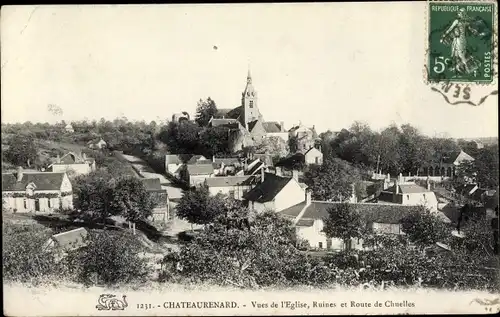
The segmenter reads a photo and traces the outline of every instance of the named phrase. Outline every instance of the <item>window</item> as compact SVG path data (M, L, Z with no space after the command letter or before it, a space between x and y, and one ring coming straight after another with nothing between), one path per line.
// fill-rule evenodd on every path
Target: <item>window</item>
M51 198L48 198L48 208L52 208L52 203Z
M323 247L323 243L321 242L319 242L318 245L321 250Z
M408 201L410 198L410 196L408 194L407 197Z
M23 200L24 208L25 209L29 208L28 207L27 199L25 199Z
M423 196L424 200L426 197L424 193Z
M253 100L250 100L249 103L249 107L252 108L253 108Z

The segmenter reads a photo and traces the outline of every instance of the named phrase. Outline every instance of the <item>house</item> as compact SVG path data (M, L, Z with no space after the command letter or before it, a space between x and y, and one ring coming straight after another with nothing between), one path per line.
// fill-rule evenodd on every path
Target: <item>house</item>
M159 178L142 178L141 181L150 197L156 202L156 206L153 208L152 217L151 217L154 222L166 223L172 219L169 208L169 199L167 191L165 188L162 188Z
M73 127L69 122L64 128L65 131L69 133L73 133L74 132L74 128Z
M311 129L305 126L299 122L296 126L292 127L289 131L289 139L293 137L296 141L296 149L294 150L304 153L311 148L316 146L316 145L320 139L316 131L314 125Z
M427 176L438 176L444 179L454 178L456 174L456 170L459 165L465 162L470 162L475 161L473 157L461 150L460 151L448 153L442 157L442 159L431 162L426 166L420 169L417 174Z
M261 173L260 183L258 184L244 196L244 200L248 200L248 207L258 212L262 212L268 210L272 210L278 212L296 204L304 200L305 189L298 183L298 174L295 172L293 177L285 177L265 172L262 168Z
M63 252L77 249L83 247L88 243L86 241L89 235L88 232L85 228L81 227L76 229L52 235L47 241L42 248L46 251L61 251Z
M73 196L71 183L66 173L60 172L25 172L22 168L18 168L16 173L2 173L2 197L6 209L15 212L53 212L61 208L66 209L73 209Z
M67 173L71 172L77 175L87 174L91 172L96 170L96 166L95 159L87 157L84 152L81 156L72 152L67 152L64 156L56 158L53 163L47 167L53 172L62 172Z
M203 184L207 178L214 177L215 175L215 171L212 163L208 164L187 164L182 172L182 176L191 187L195 186L199 186Z
M380 195L376 198L379 203L389 203L394 204L415 206L420 205L426 206L431 212L437 212L438 208L437 209L438 202L435 193L431 190L429 180L426 188L420 186L413 182L402 182L401 177L396 180L395 184L381 191Z
M323 153L318 149L314 147L312 147L304 153L304 160L305 164L309 165L312 164L316 164L321 165L323 162Z
M101 138L102 139L92 140L88 142L87 143L87 147L91 149L103 149L107 147L107 143Z
M308 190L305 197L302 202L281 211L280 214L287 218L292 220L296 228L297 235L308 242L311 248L318 249L341 250L346 248L345 242L337 238L328 238L323 231L324 223L324 219L328 217L328 209L340 202L313 201ZM393 204L359 203L350 203L361 216L363 223L373 232L377 234L404 234L401 227L400 221L413 210L416 206L404 206ZM351 248L358 249L364 249L362 239L352 239L348 242Z
M256 175L234 176L228 176L214 177L205 179L205 184L208 188L211 195L223 194L231 197L238 200L243 200L244 195L246 194L253 188L260 183L260 174Z

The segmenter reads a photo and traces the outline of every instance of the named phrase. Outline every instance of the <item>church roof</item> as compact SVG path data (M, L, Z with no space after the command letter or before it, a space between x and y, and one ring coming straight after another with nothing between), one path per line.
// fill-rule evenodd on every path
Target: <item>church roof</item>
M263 125L264 128L267 133L276 133L281 132L282 127L281 126L279 123L275 122L264 122Z

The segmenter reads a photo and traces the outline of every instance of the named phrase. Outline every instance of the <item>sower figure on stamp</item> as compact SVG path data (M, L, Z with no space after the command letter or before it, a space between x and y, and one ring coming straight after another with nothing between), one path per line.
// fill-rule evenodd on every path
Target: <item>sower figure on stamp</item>
M455 62L455 70L461 73L465 70L466 74L469 74L473 72L480 66L480 61L475 60L473 56L467 57L467 31L469 31L476 36L481 35L471 24L472 19L468 17L464 9L462 7L457 14L457 18L453 22L451 26L444 32L441 38L441 43L449 44L449 36L452 36L451 47L451 56Z

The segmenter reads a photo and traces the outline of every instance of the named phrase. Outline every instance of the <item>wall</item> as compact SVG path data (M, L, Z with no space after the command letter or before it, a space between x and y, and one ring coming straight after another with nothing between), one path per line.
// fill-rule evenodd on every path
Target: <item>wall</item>
M272 133L268 133L267 132L266 137L270 137L274 136L279 137L285 141L286 142L288 142L289 134L288 132L276 132Z
M373 223L372 225L372 229L377 233L396 234L402 234L401 228L400 224L393 224L377 223Z
M279 212L280 211L287 208L302 202L305 200L305 190L301 188L299 184L293 179L288 182L286 186L276 195L275 199L275 211Z
M267 211L275 211L275 203L274 201L270 201L270 202L261 203L257 202L249 202L249 208L254 210L259 213Z
M7 207L12 211L16 208L16 212L24 213L27 212L53 212L58 210L62 205L62 208L73 208L73 198L72 194L63 197L49 198L36 198L16 197L3 197ZM35 193L57 194L61 193L58 191L36 191ZM36 200L38 199L39 205L39 210L36 210ZM26 199L26 209L24 203ZM18 193L25 193L23 192L15 192ZM48 205L50 200L50 206Z
M401 195L402 203L402 204L407 205L423 205L429 208L433 211L437 211L437 205L438 203L435 194L432 192L427 192L425 193L415 193L403 194Z
M322 164L323 156L323 155L320 151L316 149L312 149L312 150L308 152L305 156L305 163L308 164ZM316 159L318 159L318 163L317 161Z
M209 190L210 194L215 196L219 193L226 194L224 195L229 195L229 193L232 189L234 192L234 198L239 200L243 200L244 191L248 192L249 191L254 187L250 185L246 185L244 186L234 186L214 187L210 187Z
M86 163L83 163L79 164L70 164L66 165L62 164L56 164L52 165L52 172L69 172L73 171L74 173L79 175L83 174L87 174L91 172L91 170L92 170L90 165Z
M320 242L322 245L322 249L327 249L337 251L344 250L345 248L344 243L342 239L336 238L327 238L324 232L322 232L323 228L323 221L319 219L315 220L313 226L307 227L296 227L297 231L297 235L301 238L307 240L312 248L320 249ZM362 240L352 239L351 242L351 247L354 249L362 249Z
M190 186L197 186L202 185L205 181L205 179L210 177L214 177L214 174L211 174L207 175L190 175L189 178L189 182Z

